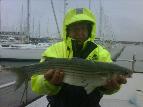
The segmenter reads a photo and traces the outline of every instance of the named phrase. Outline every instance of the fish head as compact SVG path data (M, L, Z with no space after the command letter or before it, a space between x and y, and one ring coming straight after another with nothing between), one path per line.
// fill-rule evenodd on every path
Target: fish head
M125 70L118 71L117 75L121 75L127 78L131 78L133 73L133 71L129 69L125 69Z
M134 71L129 69L128 68L124 74L124 76L128 77L126 78L131 78Z

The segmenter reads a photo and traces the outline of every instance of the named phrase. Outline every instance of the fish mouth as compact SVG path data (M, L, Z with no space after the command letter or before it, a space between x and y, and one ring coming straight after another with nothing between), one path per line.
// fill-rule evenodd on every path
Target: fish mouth
M130 74L129 76L128 74L128 78L132 78L132 74Z
M132 78L132 76L133 72L129 73L126 73L125 76L127 78Z

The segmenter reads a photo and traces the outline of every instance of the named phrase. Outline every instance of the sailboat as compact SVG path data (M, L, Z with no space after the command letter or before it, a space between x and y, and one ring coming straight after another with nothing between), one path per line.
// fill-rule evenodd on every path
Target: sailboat
M51 43L44 43L40 42L42 43L32 44L30 42L30 24L29 20L30 14L29 10L30 8L30 2L31 1L27 0L27 21L26 34L25 32L26 36L27 40L26 39L27 43L19 43L15 41L17 40L13 37L7 37L7 39L3 40L0 41L0 60L22 60L20 61L27 60L25 61L34 60L40 60L42 52L53 43L49 42ZM20 27L22 30L22 25ZM0 22L1 22L1 18L0 17ZM0 29L1 27L1 23L0 24ZM23 35L18 35L21 36ZM23 12L23 9L22 10ZM40 33L40 30L39 31Z

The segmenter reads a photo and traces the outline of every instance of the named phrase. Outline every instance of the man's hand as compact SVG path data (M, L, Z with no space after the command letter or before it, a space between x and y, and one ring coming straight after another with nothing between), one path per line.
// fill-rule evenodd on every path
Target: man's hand
M111 78L113 79L108 80L106 84L105 86L104 84L104 88L111 90L116 90L117 89L118 90L119 89L121 84L126 84L127 81L125 76L119 75L115 75Z
M63 80L64 74L63 70L59 69L52 69L48 70L45 74L44 72L44 78L50 82L51 84L56 85L60 85L61 84Z

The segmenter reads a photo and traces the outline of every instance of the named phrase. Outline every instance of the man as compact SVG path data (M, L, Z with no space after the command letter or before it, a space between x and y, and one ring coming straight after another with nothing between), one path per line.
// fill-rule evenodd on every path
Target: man
M95 17L92 12L88 9L84 8L75 8L77 9L72 9L68 11L65 17L63 25L63 31L62 33L63 41L55 44L52 46L48 47L42 55L42 57L41 62L45 61L46 57L67 58L77 57L89 60L105 62L112 62L109 52L101 46L94 43L94 41L96 33L96 21ZM68 84L63 83L64 71L61 69L52 69L51 67L51 69L47 71L44 75L34 75L31 80L32 82L32 90L37 93L45 95L44 94L48 95L47 98L51 107L100 107L99 102L103 95L104 94L112 94L116 92L120 89L120 85L126 83L126 78L124 77L115 75L111 80L107 81L107 85L99 87L95 89L92 93L88 94L86 92L83 87L77 86L75 86Z

